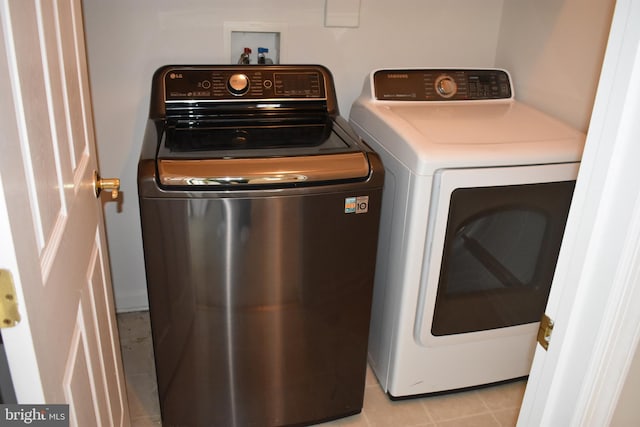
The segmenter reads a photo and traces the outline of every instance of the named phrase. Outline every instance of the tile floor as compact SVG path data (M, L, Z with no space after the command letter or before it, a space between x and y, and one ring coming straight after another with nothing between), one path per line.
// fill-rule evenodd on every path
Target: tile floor
M515 426L526 384L524 380L476 390L437 396L398 401L391 401L382 391L370 369L368 369L363 411L357 415L320 425L324 427L339 426L368 427L499 427ZM132 427L144 427L161 426L149 322L148 311L118 314L118 319L130 410L132 421Z

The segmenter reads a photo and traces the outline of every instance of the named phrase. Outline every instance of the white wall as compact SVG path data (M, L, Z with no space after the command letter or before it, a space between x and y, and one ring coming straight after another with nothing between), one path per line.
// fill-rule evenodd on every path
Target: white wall
M159 66L172 63L228 63L223 44L225 22L265 22L283 25L286 29L283 35L281 58L288 63L317 63L327 66L334 73L342 116L348 116L350 105L360 92L365 75L374 68L412 66L489 67L494 65L503 0L361 0L360 27L356 28L324 28L324 0L171 0L83 0L91 82L101 175L121 177L122 183L122 204L107 203L105 210L117 309L121 311L145 308L147 303L136 185L137 162L147 114L151 76Z
M105 208L117 309L121 311L147 307L146 290L136 188L136 168L147 114L151 76L159 66L172 63L226 63L224 40L224 22L267 22L284 28L281 57L285 63L319 63L327 66L334 73L342 116L348 116L351 103L359 95L366 73L380 67L427 66L503 67L511 71L516 87L516 97L555 115L583 131L587 128L615 0L544 0L532 2L528 0L398 0L361 0L360 28L324 28L324 0L180 0L83 0L90 72L100 165L102 175L121 177L123 202L106 204Z
M523 0L506 0L504 6L495 65L510 70L515 84L516 97L542 110L552 114L586 133L590 117L614 8L615 0L541 0L537 1Z

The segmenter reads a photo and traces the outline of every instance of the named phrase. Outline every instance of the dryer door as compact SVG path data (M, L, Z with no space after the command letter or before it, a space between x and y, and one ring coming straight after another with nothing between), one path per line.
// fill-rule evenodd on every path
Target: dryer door
M416 335L423 344L453 342L459 339L468 340L472 336L483 338L515 333L512 327L537 322L543 313L553 277L577 174L578 163L552 165L474 169L442 170L435 174L428 240L432 246L425 261L428 266L422 280L421 318L417 322Z

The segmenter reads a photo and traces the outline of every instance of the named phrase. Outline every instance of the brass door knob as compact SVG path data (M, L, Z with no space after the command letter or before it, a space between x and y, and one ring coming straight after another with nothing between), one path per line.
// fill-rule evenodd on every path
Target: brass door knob
M99 197L100 193L104 190L111 191L111 195L112 199L117 199L118 197L120 186L120 180L117 178L101 178L97 172L94 172L94 186L96 197Z

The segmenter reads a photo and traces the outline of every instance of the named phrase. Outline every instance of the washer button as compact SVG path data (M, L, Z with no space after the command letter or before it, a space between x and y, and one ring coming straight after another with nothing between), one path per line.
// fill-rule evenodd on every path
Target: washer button
M234 95L242 95L246 93L249 89L250 84L249 83L249 78L244 74L234 74L228 79L227 86L229 91Z

